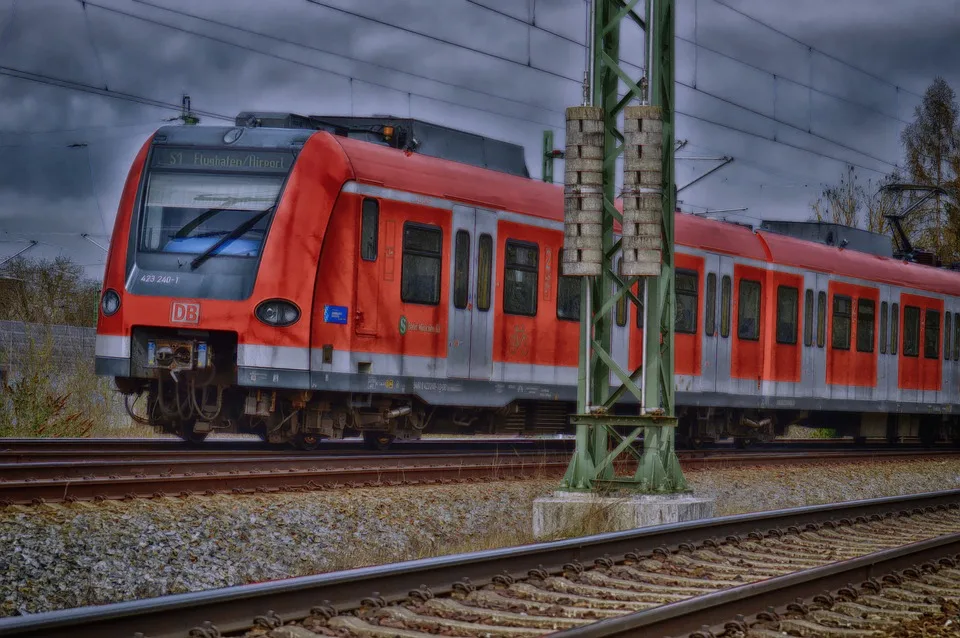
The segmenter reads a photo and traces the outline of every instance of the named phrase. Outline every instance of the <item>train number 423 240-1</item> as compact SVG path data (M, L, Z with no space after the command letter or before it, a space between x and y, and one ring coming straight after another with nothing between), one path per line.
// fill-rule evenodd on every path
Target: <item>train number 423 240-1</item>
M179 276L163 275L145 274L140 277L140 281L144 283L165 284L175 284L179 282Z

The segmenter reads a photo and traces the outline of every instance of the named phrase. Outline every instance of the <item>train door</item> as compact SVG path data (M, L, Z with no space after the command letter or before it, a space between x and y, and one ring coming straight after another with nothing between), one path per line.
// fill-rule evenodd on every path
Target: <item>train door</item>
M731 334L733 323L733 291L734 263L732 258L727 256L718 256L719 301L718 326L715 350L715 388L717 393L723 394L733 392L731 376Z
M813 343L810 359L813 371L811 393L812 397L829 398L829 389L826 384L827 348L831 346L827 342L827 323L831 317L830 301L828 291L829 278L826 274L819 273L815 274L815 297Z
M490 378L492 374L493 295L491 287L495 245L496 217L494 212L456 205L453 210L452 238L453 244L453 266L450 270L450 298L447 361L447 376L454 378Z
M718 319L721 288L720 263L722 258L718 255L710 254L705 256L702 308L703 306L703 328L699 332L698 337L702 339L702 362L699 392L712 393L717 390L718 372L718 349L721 338Z
M359 228L359 250L357 255L355 275L355 305L354 322L356 334L366 336L376 336L378 331L378 323L379 293L381 274L378 269L389 260L379 259L380 229L380 203L378 199L365 197L362 201ZM392 235L388 235L389 241L392 242Z

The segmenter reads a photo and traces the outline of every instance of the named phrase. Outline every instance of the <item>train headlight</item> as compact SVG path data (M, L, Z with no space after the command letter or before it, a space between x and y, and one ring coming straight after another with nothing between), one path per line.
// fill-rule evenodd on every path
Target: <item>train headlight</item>
M300 311L298 307L292 303L288 301L277 299L272 299L261 302L255 309L255 316L262 322L268 325L279 327L289 326L297 322L300 317Z
M115 291L109 288L104 294L101 300L101 310L105 316L111 316L119 310L121 303L120 295Z

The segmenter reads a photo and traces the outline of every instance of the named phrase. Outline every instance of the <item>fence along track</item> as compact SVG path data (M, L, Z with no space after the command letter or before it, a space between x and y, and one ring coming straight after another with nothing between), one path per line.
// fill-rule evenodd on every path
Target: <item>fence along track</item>
M584 631L603 626L589 623L625 620L630 614L658 612L658 605L683 604L685 599L728 594L746 583L777 578L862 555L936 537L955 538L960 531L960 489L946 492L845 503L714 519L461 555L449 556L294 579L75 610L68 610L0 621L0 635L84 638L109 635L131 636L139 632L151 638L185 637L192 628L195 636L289 636L311 638L309 633L332 632L354 636L414 636L421 634L528 636L560 631ZM278 625L294 622L297 630Z

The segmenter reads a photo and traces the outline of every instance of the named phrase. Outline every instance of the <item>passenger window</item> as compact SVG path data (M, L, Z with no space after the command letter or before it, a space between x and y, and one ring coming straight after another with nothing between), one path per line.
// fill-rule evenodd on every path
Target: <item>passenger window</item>
M898 354L899 338L899 303L893 303L891 309L890 332L891 337L890 342L890 353L894 355Z
M857 352L874 352L875 325L875 302L870 299L858 299L857 314Z
M880 321L880 336L879 341L881 354L885 354L887 351L888 317L888 302L881 302Z
M797 344L797 329L799 292L797 288L785 286L779 286L777 292L777 318L776 338L778 343L785 344Z
M617 327L622 327L626 325L627 317L627 310L628 296L624 293L617 300L615 312L615 319ZM621 272L622 257L617 261L616 270L617 273Z
M454 269L454 306L458 309L466 309L468 301L470 246L470 236L468 232L464 230L458 230L456 234L455 246Z
M565 276L560 274L558 278L557 297L557 316L559 319L579 322L580 318L581 288L581 277ZM558 251L559 257L559 262L558 273L562 273L562 263L563 249Z
M915 357L919 356L920 326L920 309L913 306L904 306L904 319L903 352L904 356Z
M721 336L725 338L729 337L730 332L731 316L732 286L730 275L724 275L721 281L721 313L720 330Z
M535 316L537 311L538 261L538 246L534 244L512 240L508 240L506 244L504 294L504 312L508 314L531 316Z
M834 295L833 300L832 331L832 339L831 346L833 349L850 350L851 315L852 305L851 297L847 296Z
M960 358L960 313L954 313L954 323L953 356L953 360L956 361Z
M644 326L644 303L645 281L642 277L638 282L638 286L637 297L640 303L638 305L636 322L637 328L642 330Z
M440 296L442 239L442 231L436 227L410 223L404 224L401 284L401 298L403 302L430 305L438 305Z
M940 317L940 312L927 309L925 315L924 357L931 359L939 359Z
M826 293L821 290L818 294L817 341L817 346L821 348L825 347L825 333L826 311Z
M493 243L491 235L485 233L480 235L479 239L478 262L477 293L477 307L479 311L489 311L491 298L492 266Z
M378 252L378 228L379 206L378 200L374 199L365 198L362 203L361 220L361 259L368 261L376 261Z
M759 340L760 328L761 287L760 282L742 279L739 288L738 319L738 338L744 340Z
M709 273L707 276L706 293L705 324L705 332L707 336L713 336L716 331L716 273Z
M810 347L813 343L813 328L814 306L814 297L813 290L807 289L805 293L804 322L804 345Z
M679 333L692 334L697 333L697 312L698 306L697 273L689 271L677 270L675 282L676 304L676 316L675 331Z
M943 354L944 360L950 360L951 352L952 320L951 313L947 312L945 313L944 336L944 343Z

